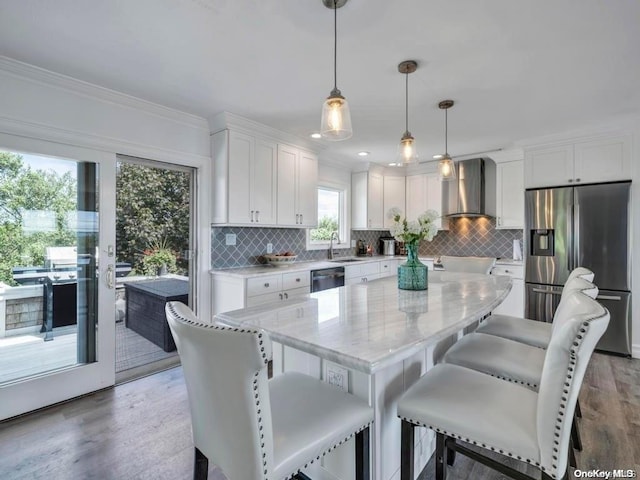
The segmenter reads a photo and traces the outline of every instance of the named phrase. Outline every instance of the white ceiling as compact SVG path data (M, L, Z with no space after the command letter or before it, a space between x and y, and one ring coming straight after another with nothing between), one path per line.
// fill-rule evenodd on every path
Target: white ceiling
M519 140L600 125L610 119L640 113L640 0L351 0L338 11L338 86L351 105L354 134L350 140L339 142L320 141L324 158L361 163L357 151L371 151L370 161L383 164L393 160L404 126L404 76L396 71L399 61L415 59L420 67L409 78L409 129L416 138L422 160L444 151L444 114L436 105L448 97L457 103L449 112L449 154L456 155L508 147ZM207 118L225 110L305 138L319 127L322 102L333 87L333 12L315 0L0 0L0 54L43 68Z

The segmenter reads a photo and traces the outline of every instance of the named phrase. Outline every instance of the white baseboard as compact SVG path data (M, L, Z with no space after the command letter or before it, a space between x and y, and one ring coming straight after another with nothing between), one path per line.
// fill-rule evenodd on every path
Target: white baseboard
M633 344L632 347L632 357L636 359L640 359L640 344Z

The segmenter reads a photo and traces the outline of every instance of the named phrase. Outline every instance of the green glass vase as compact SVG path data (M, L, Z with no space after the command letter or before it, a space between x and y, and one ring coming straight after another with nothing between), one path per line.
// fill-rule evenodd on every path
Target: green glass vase
M418 243L406 243L407 255L407 260L405 263L398 265L398 288L405 290L426 290L428 287L428 267L419 261L418 256Z

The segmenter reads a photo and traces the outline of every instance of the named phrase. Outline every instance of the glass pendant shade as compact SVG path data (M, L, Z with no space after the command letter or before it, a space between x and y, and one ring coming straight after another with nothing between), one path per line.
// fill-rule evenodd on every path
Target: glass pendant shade
M331 94L325 101L323 105L320 132L323 137L331 141L338 141L350 138L353 134L349 106L347 100L341 95L339 91L333 90Z
M439 177L441 181L448 181L456 179L456 169L454 161L446 154L439 162Z
M416 142L409 132L405 132L400 142L398 147L397 164L404 165L412 164L418 162L418 157L417 153Z

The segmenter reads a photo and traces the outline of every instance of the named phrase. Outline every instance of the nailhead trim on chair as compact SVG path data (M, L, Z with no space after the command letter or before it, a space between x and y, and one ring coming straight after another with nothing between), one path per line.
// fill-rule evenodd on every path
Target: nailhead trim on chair
M268 361L263 344L263 332L253 329L246 329L228 327L210 324L205 324L188 319L184 317L176 311L174 307L169 302L168 307L173 315L178 318L183 322L195 326L212 329L232 331L242 333L251 333L258 336L261 353L265 364L267 365ZM256 410L256 414L258 419L258 426L260 434L260 446L262 454L265 479L266 480L268 472L264 439L260 402L258 391L258 376L260 372L256 372L254 376L253 386ZM311 464L347 441L355 435L369 426L373 422L369 422L337 443L327 449L320 455L301 466L291 474L282 479L287 480L292 478L303 469L308 467Z
M291 474L283 478L283 480L288 480L292 478L310 465L314 463L314 461L319 460L334 449L341 445L350 439L358 433L370 426L372 422L370 422L360 427L360 428L326 450L315 458L306 463Z
M184 323L185 323L203 328L226 331L230 331L242 333L249 333L257 335L261 353L265 364L269 361L266 355L263 345L263 333L257 329L227 327L213 324L206 324L194 321L186 318L176 311L170 301L167 305L172 314Z
M529 464L533 465L549 475L555 475L557 472L557 463L552 463L551 468L545 467L535 460L522 458L510 452L506 452L468 438L464 438L461 436L406 417L399 417L402 419L414 425L425 427L448 436L501 453L510 457L514 457ZM570 350L570 359L563 391L564 396L568 395L572 381L573 373L576 363L576 355L582 342L582 339L587 330L591 321L602 317L598 316L586 320L582 323L582 327L577 334ZM559 440L560 434L556 431L561 431L563 418L565 414L566 404L563 396L563 401L560 405L555 427L556 430L554 444L555 445L554 452L556 452L559 445ZM557 461L557 455L551 457ZM491 375L500 378L499 376Z

